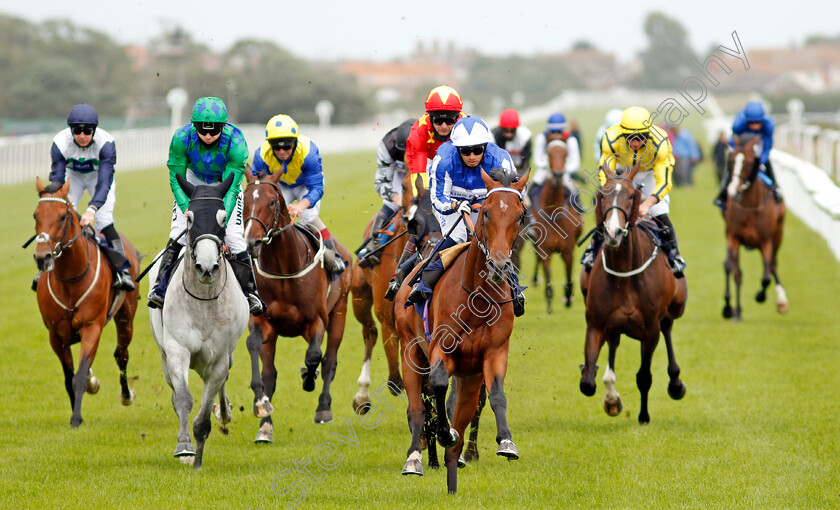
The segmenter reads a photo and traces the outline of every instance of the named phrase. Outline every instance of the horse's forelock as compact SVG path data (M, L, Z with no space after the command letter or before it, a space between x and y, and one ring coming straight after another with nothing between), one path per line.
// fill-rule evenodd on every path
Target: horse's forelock
M38 194L42 196L45 194L54 194L62 188L63 184L56 182L51 182Z
M509 187L513 181L515 181L517 176L515 172L512 172L500 167L498 167L490 170L489 174L492 179L496 181L501 183L501 185L505 187Z

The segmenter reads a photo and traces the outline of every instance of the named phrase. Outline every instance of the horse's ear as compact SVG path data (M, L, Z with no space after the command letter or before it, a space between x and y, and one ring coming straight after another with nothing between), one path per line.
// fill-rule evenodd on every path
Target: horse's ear
M65 197L68 196L70 188L70 180L68 179L61 187L56 193L56 194L60 194Z
M481 177L485 184L486 189L489 191L494 188L498 187L500 184L495 181L482 169L481 172Z
M737 151L741 146L740 140L738 135L733 134L733 141Z
M41 180L39 176L37 177L36 178L36 188L38 192L39 195L42 195L45 189Z
M234 183L234 174L232 171L228 176L228 177L223 180L219 189L219 193L220 197L224 197L228 191L233 186L239 186L239 183Z
M244 175L248 184L256 180L256 178L253 174L251 165L250 164L246 164Z
M185 177L180 174L176 174L176 179L179 185L186 195L191 198L195 190L195 186L188 182Z
M521 193L526 185L529 179L530 169L524 175L510 185L514 189L515 189Z

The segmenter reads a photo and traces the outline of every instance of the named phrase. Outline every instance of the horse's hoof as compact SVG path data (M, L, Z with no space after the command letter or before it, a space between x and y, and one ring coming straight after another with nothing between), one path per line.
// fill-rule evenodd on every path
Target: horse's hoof
M550 303L547 303L547 307L546 308L547 314L552 314L552 307Z
M458 456L460 457L459 458L457 463L457 467L460 469L466 467L467 463L466 459L463 454Z
M77 428L83 424L83 420L81 417L77 419L78 418L71 417L70 424L72 428Z
M448 438L439 434L438 439L439 444L444 448L449 448L455 446L459 442L460 438L458 432L454 428L450 427L449 432L449 436Z
M755 297L755 300L759 303L764 303L766 300L766 292L763 290L759 290L761 291L758 291Z
M414 475L423 476L422 456L419 451L414 451L409 456L403 467L402 471L402 475Z
M782 303L777 303L777 309L778 313L784 314L788 312L789 310L789 306L788 302L784 302Z
M724 319L729 319L733 317L733 311L730 305L725 305L722 311L722 315Z
M686 392L686 387L684 383L680 379L680 381L669 383L668 388L668 393L670 397L674 400L679 400L683 398Z
M732 318L732 322L737 323L743 322L743 319L741 315L740 314L738 315L734 315Z
M217 420L222 421L221 410L221 406L217 403L213 402L215 403L212 406L212 411ZM230 416L232 417L233 407L233 405L229 403L228 405L229 411Z
M136 396L136 392L132 389L130 389L129 392L129 398L126 399L121 393L120 396L120 401L122 405L126 406L131 405L134 401Z
M467 463L478 462L479 458L479 453L476 445L474 442L470 442L463 456L464 459Z
M87 382L86 392L89 394L95 394L99 391L100 387L100 382L97 377L90 375Z
M404 387L402 379L398 376L394 379L389 379L389 383L388 386L392 396L400 396Z
M324 410L320 411L316 411L314 421L317 424L325 424L329 423L333 421L331 410Z
M581 391L585 396L590 397L594 395L596 391L596 385L592 382L588 382L581 379L579 386Z
M309 370L305 367L301 367L301 376L303 380L302 383L302 389L307 392L312 392L315 388L315 384L316 380L321 370L316 369L313 377L309 377Z
M367 398L357 396L353 399L352 403L353 409L355 414L362 416L366 415L372 407L372 402Z
M264 395L262 398L254 403L253 410L255 417L262 418L266 417L272 414L274 409L267 396Z
M505 457L509 460L518 460L519 458L518 450L512 440L508 439L503 439L499 444L496 454Z
M195 451L192 446L188 441L184 443L179 443L176 447L174 454L174 457L191 457L195 456Z
M273 439L273 427L270 423L266 423L261 426L254 440L255 443L272 443Z
M648 413L646 411L639 414L638 420L641 425L646 425L650 422L650 418Z
M618 416L621 412L623 408L623 403L620 397L613 402L604 401L604 410L608 415L613 417Z

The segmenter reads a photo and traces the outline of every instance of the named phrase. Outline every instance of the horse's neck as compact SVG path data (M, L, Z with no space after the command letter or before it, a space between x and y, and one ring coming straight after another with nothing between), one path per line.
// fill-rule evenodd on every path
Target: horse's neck
M83 273L90 263L91 271L94 269L97 246L90 246L96 242L83 236L79 236L71 246L63 250L60 257L55 260L55 267L53 272L58 278L65 279L71 279L79 276ZM71 239L79 233L78 230L74 232L69 232L67 238Z
M562 177L556 177L553 173L546 182L542 194L542 207L545 208L554 205L562 205L565 197L564 187L562 183ZM555 178L560 183L555 185Z
M309 241L306 237L297 227L290 225L283 232L278 235L267 245L263 246L260 256L260 265L266 269L281 274L287 274L296 272L302 269L309 259L307 254L310 247Z
M505 281L497 282L490 282L487 265L487 260L477 243L477 238L473 237L469 248L465 257L461 257L464 261L460 271L457 272L457 276L469 292L473 293L481 289L483 296L500 301L505 301L510 299L510 293L508 285Z
M651 255L653 250L653 243L649 236L638 227L635 227L630 229L626 237L616 249L608 248L605 243L602 248L603 256L609 269L616 272L630 272L637 269L643 265ZM627 278L621 278L623 281ZM600 262L596 259L596 263Z
M746 190L744 190L741 196L740 204L746 208L752 208L760 206L769 191L762 183L760 177L756 177Z

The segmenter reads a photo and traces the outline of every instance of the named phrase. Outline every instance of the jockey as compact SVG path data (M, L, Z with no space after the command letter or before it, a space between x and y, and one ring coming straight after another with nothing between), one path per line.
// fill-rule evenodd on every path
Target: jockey
M498 127L494 127L491 131L493 135L496 145L506 150L510 155L516 167L518 176L525 175L530 168L530 163L532 148L532 132L526 127L520 125L520 120L518 112L513 109L506 109L501 112Z
M427 112L415 122L411 129L406 144L405 162L414 186L417 175L421 178L425 189L429 189L429 176L427 171L439 147L448 140L457 120L466 116L462 111L463 107L463 102L458 92L453 88L446 86L438 86L431 90L427 96L424 105ZM385 297L392 299L398 290L407 271L398 270L392 277ZM405 245L398 267L412 259L417 251L413 235Z
M650 114L646 109L639 107L631 107L623 111L620 123L608 128L602 140L602 155L598 166L602 168L606 165L614 172L617 166L623 166L627 171L636 163L640 163L640 169L634 179L634 184L642 186L642 202L639 207L639 217L649 214L661 228L659 235L662 242L662 247L673 261L673 272L678 279L683 277L686 263L680 254L675 230L668 216L674 161L667 135L663 129L651 125ZM593 266L597 252L603 242L603 233L600 228L595 230L590 243L583 255L581 261L588 273ZM606 174L601 170L598 175L602 186L606 181Z
M232 173L233 181L224 198L226 217L226 231L224 241L232 254L231 267L248 300L250 312L256 316L266 309L257 292L256 282L243 234L241 182L248 153L247 143L240 129L228 122L228 112L223 100L213 97L202 97L196 101L192 113L191 122L178 129L173 135L170 145L168 162L170 186L174 196L174 201L169 243L162 256L157 279L148 296L148 307L161 308L175 261L186 242L184 237L179 237L186 229L185 213L189 204L189 199L178 183L175 175L181 175L194 185L221 182Z
M528 192L531 203L535 204L545 182L551 174L547 150L548 143L555 140L560 140L566 143L567 149L567 155L564 169L563 184L572 193L577 192L577 187L572 178L572 174L578 171L580 167L580 152L577 138L569 130L565 115L561 113L554 113L549 117L546 130L537 136L534 148L534 163L536 167L536 172Z
M480 118L468 116L459 120L453 128L451 142L441 146L433 162L430 192L436 216L444 233L448 232L464 212L469 214L474 223L478 218L478 212L472 209L472 204L484 202L486 188L481 176L482 171L489 174L492 169L500 168L504 171L515 174L516 170L510 155L494 143L489 129ZM439 256L425 270L409 295L408 300L413 303L420 303L430 298L435 285L445 270ZM461 221L448 236L440 241L437 252L468 240L467 225ZM521 316L524 312L525 297L521 292L515 275L512 271L509 283L513 291L514 315Z
M760 157L755 160L755 165L748 182L753 182L760 172L767 176L771 181L769 186L777 203L781 202L783 198L775 177L769 158L773 143L775 124L771 117L766 112L761 102L751 101L746 104L745 108L735 116L732 127L733 137L730 141L730 147L734 149L735 145L734 137L747 133L760 135L761 152ZM713 203L725 211L727 198L727 188L730 178L728 168L721 182L721 187L718 196Z
M345 269L345 264L337 250L330 231L319 217L322 197L324 193L324 177L322 167L322 162L318 148L307 136L300 134L298 124L288 115L280 114L271 118L266 125L266 139L254 154L252 172L257 177L278 172L282 174L278 183L292 220L300 219L301 223L313 226L320 234L325 245L324 261L327 268L334 276L342 273Z
M602 138L608 128L621 122L622 110L618 109L611 109L606 113L604 123L598 129L595 136L594 144L594 157L596 161L600 160L602 153L601 148Z
M402 196L402 182L406 173L405 161L406 143L410 130L416 119L409 119L392 129L382 138L377 151L377 170L375 176L374 187L382 199L383 206L376 215L371 229L370 240L358 254L359 266L363 268L378 264L380 260L378 253L367 255L379 248L382 244L377 233L390 221L400 208Z
M78 104L71 109L67 121L68 127L61 131L54 137L51 149L52 164L49 180L60 188L69 179L70 187L68 198L75 208L86 189L91 197L88 207L79 220L82 227L94 224L97 232L102 233L112 248L125 258L125 251L118 233L114 225L115 186L114 175L116 160L115 139L103 129L98 129L98 115L95 109L87 104ZM123 264L123 268L115 273L113 286L130 292L136 288L128 269L131 264Z

